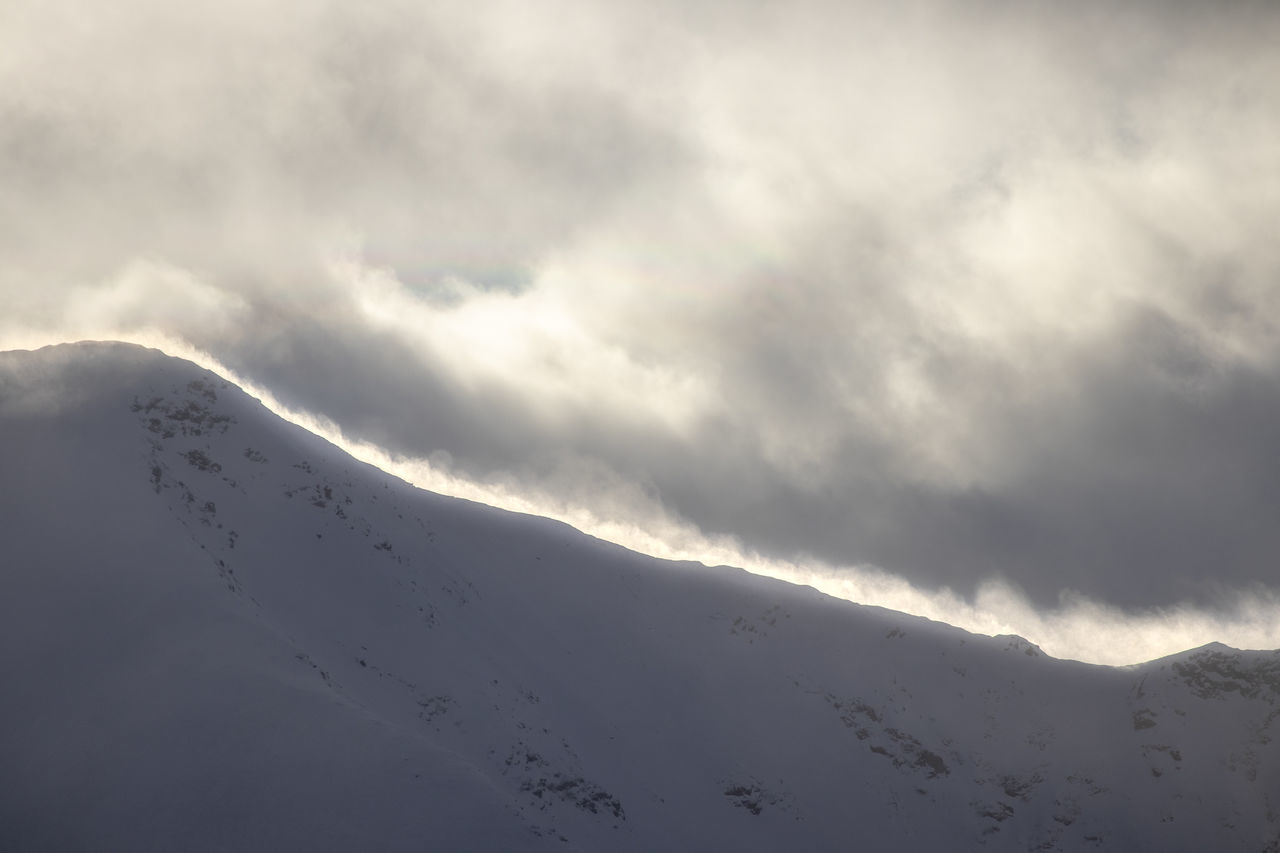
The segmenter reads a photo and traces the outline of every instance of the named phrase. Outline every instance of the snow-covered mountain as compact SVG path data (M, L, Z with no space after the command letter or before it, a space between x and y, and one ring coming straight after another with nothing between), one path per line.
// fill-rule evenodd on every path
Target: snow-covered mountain
M1280 851L1280 655L1210 646L1132 668L1109 668L1051 659L1019 637L989 638L735 570L656 560L580 534L563 525L417 490L280 419L218 376L157 352L118 344L84 344L0 355L0 850L864 851L947 850Z

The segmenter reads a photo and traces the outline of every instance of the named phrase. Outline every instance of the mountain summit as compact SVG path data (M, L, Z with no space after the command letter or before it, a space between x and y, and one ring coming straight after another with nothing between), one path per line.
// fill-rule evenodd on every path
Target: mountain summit
M0 354L0 842L5 850L847 851L957 850L1280 851L1280 653L1240 652L1217 644L1137 667L1111 668L1054 660L1020 637L984 637L732 569L650 559L552 522L417 490L278 418L220 376L154 351L118 344L83 344Z

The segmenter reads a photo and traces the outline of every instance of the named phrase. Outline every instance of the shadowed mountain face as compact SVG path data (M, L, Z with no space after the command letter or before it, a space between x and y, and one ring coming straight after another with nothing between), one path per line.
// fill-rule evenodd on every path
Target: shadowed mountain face
M272 415L234 386L188 363L125 345L88 344L0 354L0 845L3 850L957 850L1280 850L1280 656L1212 646L1137 667L1117 669L1053 660L1019 637L987 638L726 568L658 561L585 536L565 526L416 490Z

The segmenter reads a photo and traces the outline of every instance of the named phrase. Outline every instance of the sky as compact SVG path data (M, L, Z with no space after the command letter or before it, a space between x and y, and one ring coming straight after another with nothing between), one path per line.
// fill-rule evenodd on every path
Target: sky
M219 366L291 414L428 487L554 516L652 554L737 564L990 633L1017 632L1064 656L1135 660L1216 639L1247 647L1280 647L1280 239L1279 9L1271 2L933 0L767 3L684 0L401 2L7 0L0 20L0 350L91 337L142 341Z

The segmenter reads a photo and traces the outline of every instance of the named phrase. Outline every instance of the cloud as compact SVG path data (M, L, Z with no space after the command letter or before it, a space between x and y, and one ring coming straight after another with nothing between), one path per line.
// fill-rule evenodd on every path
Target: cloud
M371 3L168 4L127 0L103 12L56 0L8 4L0 31L0 288L2 341L166 335L273 391L283 407L321 413L344 431L408 458L434 459L449 477L568 515L595 506L595 524L661 551L660 538L785 566L872 566L961 612L997 588L1017 590L1041 614L1086 598L1100 608L1237 608L1239 592L1271 587L1274 534L1280 248L1272 233L1280 205L1280 110L1268 81L1280 78L1280 18L1267 3L983 4L920 0L903 4L581 3Z

